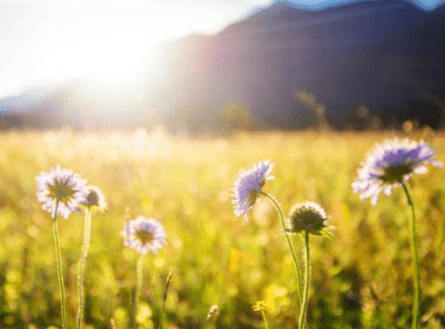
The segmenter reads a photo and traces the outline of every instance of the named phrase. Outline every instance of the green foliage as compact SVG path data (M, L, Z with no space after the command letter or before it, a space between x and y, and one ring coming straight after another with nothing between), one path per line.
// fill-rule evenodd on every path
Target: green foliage
M250 108L241 102L233 102L223 109L220 116L220 119L225 127L225 130L232 131L248 130L252 128L254 122L252 113Z
M263 326L262 315L251 307L262 300L270 328L295 329L298 319L299 309L293 263L283 236L276 233L282 228L273 206L262 197L254 207L247 223L234 216L230 198L231 183L239 170L266 158L276 163L272 174L277 177L263 188L279 199L286 215L293 204L308 200L316 201L326 209L337 241L315 236L311 239L311 284L307 320L311 329L378 328L408 328L411 319L412 281L408 220L410 215L402 189L396 189L391 197L382 196L377 207L361 202L350 186L360 162L371 144L384 138L381 133L375 134L240 134L227 139L190 139L170 137L159 131L150 135L140 133L76 133L60 131L32 133L3 133L0 137L0 227L3 237L0 241L0 328L39 328L60 327L59 295L51 218L35 199L35 176L57 164L73 169L102 190L108 202L108 212L93 214L91 244L85 267L85 323L89 329L110 329L112 320L116 329L132 328L134 316L133 303L135 293L137 253L123 247L121 233L127 212L134 219L138 214L160 219L168 235L167 244L157 255L148 254L145 259L140 311L136 318L139 328L158 328L166 279L171 269L172 276L165 304L166 328L259 328ZM423 296L421 308L424 329L443 328L445 309L444 259L445 171L432 168L428 174L414 177L410 187L417 210L421 283ZM74 327L77 308L77 264L82 243L83 214L74 214L67 220L58 220L67 298L67 317L70 328ZM436 150L445 150L445 137L439 136L431 141ZM209 308L218 304L218 316L205 323ZM299 258L303 245L301 239L295 236L294 243ZM444 153L438 159L444 161Z

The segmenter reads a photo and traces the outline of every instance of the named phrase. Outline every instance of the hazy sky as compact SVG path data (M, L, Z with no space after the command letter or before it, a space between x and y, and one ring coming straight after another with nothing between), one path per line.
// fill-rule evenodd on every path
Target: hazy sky
M106 79L128 79L135 75L149 56L150 51L157 42L194 33L212 34L216 32L232 21L244 17L255 8L270 5L274 0L89 0L0 0L0 98L38 84L60 81L84 74L90 74ZM334 0L300 0L306 6L325 5ZM433 0L423 0L425 4L431 4Z
M0 98L36 84L66 79L74 75L79 75L83 72L119 78L123 75L132 74L139 68L153 44L162 40L179 37L192 33L215 33L226 24L246 14L254 7L267 5L270 1L266 0L169 0L0 0Z

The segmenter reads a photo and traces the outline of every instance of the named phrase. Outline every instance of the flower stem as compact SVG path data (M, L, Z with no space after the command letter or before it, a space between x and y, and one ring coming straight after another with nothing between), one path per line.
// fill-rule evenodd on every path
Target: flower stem
M265 311L262 307L261 312L261 314L263 319L264 327L265 329L269 329L267 320L265 312Z
M300 267L299 263L292 245L291 241L289 237L286 233L286 225L285 225L283 213L278 203L273 197L266 193L260 190L260 194L264 195L267 198L273 203L278 213L285 233L285 237L289 247L294 263L296 272L297 284L297 288L298 296L300 304L301 306L302 300L302 293Z
M308 303L309 288L310 280L310 257L309 238L309 234L306 230L304 233L305 247L305 283L303 297L303 304L301 308L301 310L299 322L299 329L307 328L306 327L306 322Z
M137 316L139 308L139 301L142 289L143 277L143 264L144 256L145 255L141 254L137 262L137 281L136 285L135 306L135 311L134 309L135 315L135 326L137 326Z
M172 275L172 271L171 269L167 277L166 282L164 289L164 292L162 301L162 305L160 314L160 318L159 325L158 329L163 329L166 321L165 309L165 305L169 288L171 281Z
M412 263L414 275L413 281L414 281L414 294L413 298L412 323L411 329L415 329L419 328L419 307L421 299L420 281L419 266L419 260L417 242L416 231L415 229L416 221L414 205L406 185L403 181L401 184L405 192L409 206L410 206L412 214L411 229L411 249L413 258L412 259Z
M61 298L61 313L62 329L66 329L65 302L64 279L63 281L62 263L60 245L58 236L57 215L59 201L57 198L54 212L52 218L53 216L53 232L55 244L56 251L57 265L57 269L59 285Z
M80 258L78 264L78 303L79 305L77 317L77 328L80 329L82 328L82 324L84 309L84 288L83 290L84 282L84 270L86 259L88 252L90 242L91 230L91 216L92 218L91 212L89 208L85 209L84 228L84 236L82 248Z

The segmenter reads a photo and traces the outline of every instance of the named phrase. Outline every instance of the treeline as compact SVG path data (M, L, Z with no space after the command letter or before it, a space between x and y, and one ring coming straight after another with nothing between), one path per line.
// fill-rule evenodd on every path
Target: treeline
M360 131L373 130L401 129L406 122L411 122L413 128L426 125L434 129L443 129L445 125L444 109L436 104L430 104L411 102L397 108L392 107L384 108L371 108L363 104L359 104L353 108L337 115L341 116L348 112L348 116L340 122L332 112L327 112L325 106L316 99L314 95L304 91L295 92L296 101L295 109L280 115L257 113L246 102L240 101L229 102L222 109L216 109L204 104L197 105L187 104L171 112L152 109L140 109L134 112L130 120L127 116L121 120L117 117L111 121L93 114L85 115L86 111L79 111L75 114L64 115L61 111L49 114L42 111L16 111L4 112L0 114L0 129L4 131L14 129L22 130L29 129L55 129L68 126L75 130L93 130L130 129L141 126L149 129L163 125L170 133L185 133L191 135L211 134L218 135L226 135L236 131L293 130L315 129L320 130L356 130Z

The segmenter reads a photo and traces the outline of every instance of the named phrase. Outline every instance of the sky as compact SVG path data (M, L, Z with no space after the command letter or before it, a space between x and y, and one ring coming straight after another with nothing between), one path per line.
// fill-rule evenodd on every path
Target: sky
M257 8L271 5L275 0L37 0L0 0L0 98L19 93L34 86L63 82L75 77L88 76L110 81L131 81L149 61L151 51L161 42L195 33L204 34L216 33L230 23L244 17ZM300 0L301 5L308 7L326 6L336 0ZM434 6L436 0L422 0L426 6Z
M242 1L230 0L126 0L0 0L0 98L37 85L67 80L71 77L89 74L105 79L124 79L131 78L149 56L150 52L157 43L194 33L209 34L215 33L229 23L244 16L253 8L269 4L271 0L246 0Z

